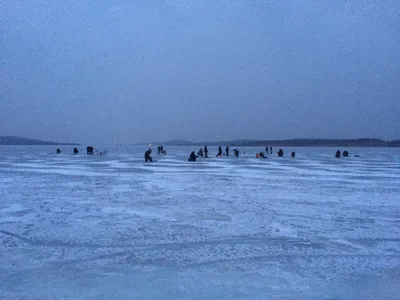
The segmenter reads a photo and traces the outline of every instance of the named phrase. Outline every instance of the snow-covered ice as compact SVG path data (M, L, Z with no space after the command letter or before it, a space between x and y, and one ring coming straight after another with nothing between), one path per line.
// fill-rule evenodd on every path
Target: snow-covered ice
M167 147L167 156L152 155L158 162L143 163L144 147L110 147L108 156L88 156L84 154L72 155L72 147L61 147L62 155L49 155L54 147L21 147L0 147L0 299L400 299L400 157L398 149L346 149L362 157L334 158L335 148L297 148L295 159L273 155L265 160L256 159L254 154L262 148L241 148L241 157L213 157L214 148L209 146L211 157L194 163L187 162L191 147Z

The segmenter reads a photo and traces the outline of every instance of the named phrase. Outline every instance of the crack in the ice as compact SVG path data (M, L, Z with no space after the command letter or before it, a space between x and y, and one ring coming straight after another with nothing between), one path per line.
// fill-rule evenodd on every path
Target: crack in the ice
M55 248L59 247L70 248L87 248L96 249L119 248L134 248L157 249L165 248L172 249L180 249L211 246L216 245L226 245L263 244L271 246L281 245L282 246L292 246L298 248L319 248L328 246L325 240L321 240L317 243L316 241L308 241L303 238L270 237L248 237L239 239L235 238L234 239L197 241L191 241L171 243L145 244L103 244L83 243L79 243L60 241L55 241L33 240L11 232L0 229L0 233L10 236L23 242L31 246L40 247L51 247ZM400 238L378 238L376 239L359 239L359 241L374 243L387 242L400 242Z
M265 243L274 244L295 244L300 247L311 247L313 248L322 246L320 244L307 242L303 238L299 239L279 237L254 237L250 238L217 240L195 241L191 241L172 243L144 244L103 244L81 243L58 241L44 241L28 239L18 234L3 230L0 229L0 233L13 237L29 245L39 247L57 247L80 248L144 248L157 249L161 248L178 249L202 246L219 245L250 244L267 244Z
M305 255L299 254L272 254L270 255L265 255L246 257L241 257L222 259L213 260L195 263L184 265L184 267L198 267L217 264L222 263L230 263L246 261L258 261L274 259L291 259L295 258L297 259L301 258L305 259L310 258L355 258L379 258L383 257L390 258L400 258L400 254L309 254Z

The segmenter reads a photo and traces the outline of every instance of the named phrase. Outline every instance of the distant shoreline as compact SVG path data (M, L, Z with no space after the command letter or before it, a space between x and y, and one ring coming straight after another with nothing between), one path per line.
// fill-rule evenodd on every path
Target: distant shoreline
M234 147L282 147L360 147L358 148L367 147L383 148L390 147L400 147L400 140L388 141L380 139L360 138L358 139L297 139L275 140L246 140L246 139L226 141L208 142L193 142L179 139L165 142L150 142L154 146L162 145L167 146L220 146L228 145ZM56 146L82 146L78 143L72 143L48 141L12 136L0 136L0 145L29 146L51 145ZM132 145L149 145L149 143L137 143Z
M176 140L159 143L151 143L155 145L174 146L202 146L206 145L211 146L225 145L234 146L261 147L259 146L278 147L276 146L285 147L400 147L400 140L386 141L379 139L359 138L361 139L298 139L276 140L237 140L229 141L207 142L194 142L183 140ZM144 145L147 143L140 143L139 145Z

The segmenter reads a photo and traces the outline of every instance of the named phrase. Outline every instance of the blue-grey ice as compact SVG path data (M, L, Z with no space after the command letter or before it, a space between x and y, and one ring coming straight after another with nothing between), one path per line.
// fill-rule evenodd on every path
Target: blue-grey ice
M152 155L158 162L144 163L143 154L147 147L110 147L107 156L72 155L72 148L64 147L60 155L48 155L56 149L46 147L0 147L0 299L400 299L400 155L397 149L349 149L351 154L361 154L359 158L336 159L332 148L296 148L296 158L271 156L262 160L254 158L258 148L240 148L241 157L212 157L189 164L187 157L193 149L186 147L169 147L167 156Z

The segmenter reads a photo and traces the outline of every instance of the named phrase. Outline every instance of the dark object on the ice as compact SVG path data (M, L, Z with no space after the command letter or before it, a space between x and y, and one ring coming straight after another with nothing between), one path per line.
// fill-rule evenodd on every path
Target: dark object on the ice
M102 155L107 155L108 151L107 153L107 150L102 152L97 150L95 151L95 155L104 156Z
M359 155L355 155L353 156L359 158L361 156Z
M225 150L226 156L229 156L229 146L227 145Z
M200 148L197 154L198 154L198 156L204 157L204 155L203 148Z
M282 149L279 149L278 153L277 153L279 157L282 157L284 153Z
M56 154L60 154L61 152L61 151L58 147L56 150Z
M265 158L265 156L263 152L260 152L259 155L260 158Z
M270 148L270 154L272 154L272 145ZM268 152L268 151L267 150L267 152Z
M78 154L79 152L77 148L75 147L73 150L74 155L75 154Z
M340 150L337 150L335 156L336 158L340 158L341 157L341 153Z
M208 149L207 145L205 145L204 150L205 159L206 158L208 158Z
M157 153L158 155L162 154L166 155L166 151L162 145L160 146L158 146L157 149Z
M86 149L87 151L87 155L93 155L94 149L92 146L88 146Z
M220 145L218 148L218 152L216 156L216 157L221 156L222 156L222 148Z
M195 151L192 151L188 160L190 162L195 162L198 156L196 156Z
M294 153L296 152L292 152L291 155L292 158L294 158L296 154Z
M233 150L234 154L235 157L239 157L239 150L235 149Z
M348 157L349 156L349 152L345 150L343 153L343 157Z
M145 157L145 162L151 161L149 162L152 162L153 161L151 155L152 151L150 148L145 152L144 159Z

